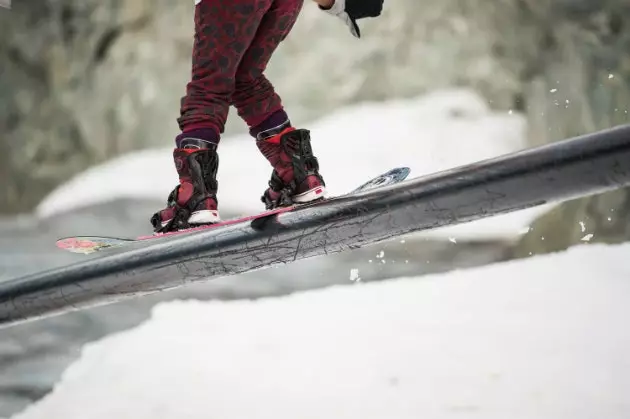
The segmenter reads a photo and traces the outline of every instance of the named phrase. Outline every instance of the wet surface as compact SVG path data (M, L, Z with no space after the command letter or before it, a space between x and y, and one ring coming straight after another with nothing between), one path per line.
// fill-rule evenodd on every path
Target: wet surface
M357 194L317 203L288 212L222 227L134 243L105 252L91 261L0 284L0 322L6 325L157 292L267 268L325 255L329 264L330 255L394 239L410 233L451 225L611 190L630 184L630 125L514 153L497 158Z
M380 244L329 256L307 259L291 264L245 274L220 278L206 283L194 284L174 290L103 306L0 329L0 417L8 417L49 392L65 368L78 357L84 344L109 334L135 326L150 316L151 308L157 303L177 298L216 299L254 298L279 295L333 285L348 285L403 276L417 275L479 265L502 259L507 245L499 242L479 243L458 243L429 241L425 239L407 237L394 239ZM136 236L150 232L147 218L160 202L122 200L62 215L46 221L38 221L30 217L8 218L0 220L0 280L6 280L50 268L63 266L92 257L65 252L54 247L54 240L63 236L83 234Z

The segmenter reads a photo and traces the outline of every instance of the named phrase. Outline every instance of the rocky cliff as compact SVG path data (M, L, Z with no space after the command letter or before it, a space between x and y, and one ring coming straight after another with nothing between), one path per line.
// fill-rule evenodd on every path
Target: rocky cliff
M357 101L414 95L445 86L473 86L485 96L493 108L527 113L531 142L535 145L628 121L630 64L627 52L630 45L630 7L625 0L505 0L494 2L478 0L388 0L382 18L362 22L364 37L360 40L351 37L342 23L320 12L308 1L294 30L269 66L269 75L282 95L294 121L302 122L334 111L339 106ZM6 151L0 154L0 212L28 211L53 186L88 166L125 151L169 143L177 128L175 121L189 71L193 12L192 1L148 0L32 0L15 3L12 11L0 10L0 52L2 67L0 82L0 142ZM612 198L602 197L572 203L560 209L581 218L588 216L596 226L608 226L609 199L615 201L617 220L625 224L625 191ZM565 246L577 223L572 220L555 247ZM227 130L241 130L245 127L233 114ZM535 237L524 239L524 249L540 245ZM592 212L601 206L606 214Z
M503 41L505 65L517 71L523 97L523 109L527 113L532 144L536 145L630 122L630 56L626 53L630 48L630 3L623 0L524 0L514 3L510 13L505 14L507 21L519 22L515 31L507 31ZM533 254L561 250L584 241L616 243L630 239L630 198L626 189L568 202L538 220L515 251L515 256L527 256Z
M141 1L30 0L17 2L11 11L0 11L0 55L3 69L0 81L0 142L9 152L0 153L0 209L4 212L28 210L51 188L92 164L123 152L167 141L176 128L175 115L190 65L192 2L173 7L170 1Z
M190 68L193 2L130 0L30 0L15 3L12 10L0 13L0 55L2 59L0 141L8 151L0 156L0 212L27 211L50 189L82 169L122 152L170 142L177 129L175 120ZM338 106L360 100L375 100L395 96L410 96L433 88L456 85L475 85L499 106L509 107L517 84L496 61L492 53L492 33L482 21L486 12L476 4L459 1L427 2L415 0L390 0L383 18L363 23L364 39L352 38L342 23L318 10L308 1L294 32L280 49L269 68L269 74L282 94L294 120L303 121L331 112ZM229 129L243 129L243 123L232 116Z

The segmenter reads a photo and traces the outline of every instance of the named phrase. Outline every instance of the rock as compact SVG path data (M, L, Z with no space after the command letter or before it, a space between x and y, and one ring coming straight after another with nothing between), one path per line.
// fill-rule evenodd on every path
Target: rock
M352 38L343 22L324 14L308 1L294 29L269 65L268 74L280 93L294 122L301 125L353 102L417 95L438 88L467 85L482 93L493 109L526 113L529 123L531 145L539 145L628 121L630 59L626 53L630 48L630 5L624 0L508 0L500 2L447 0L389 0L381 18L361 20L363 39ZM190 71L193 2L130 0L99 2L95 0L32 0L15 3L12 10L0 11L0 61L3 65L0 81L0 130L4 152L0 154L0 212L29 211L51 188L87 167L127 151L169 144L177 131L178 106ZM592 210L605 206L605 199L597 204L579 203L603 226L610 208L597 215ZM232 113L226 132L243 131L246 126ZM547 232L546 236L563 234L567 229ZM626 207L616 209L623 220ZM567 226L576 226L576 220L567 220Z
M192 2L184 4L162 1L129 0L114 2L104 2L85 0L36 0L14 4L12 10L0 12L0 59L3 64L0 91L8 93L0 96L0 106L4 111L0 113L0 143L8 151L0 154L0 208L2 212L23 212L32 208L44 194L79 171L122 152L169 142L176 132L177 95L181 96L185 87L184 81L189 71L192 40Z
M0 141L8 151L0 156L0 212L27 211L56 185L89 166L130 150L168 144L177 131L176 119L190 70L193 23L193 2L174 2L170 0L122 0L115 2L101 2L94 0L31 0L16 3L12 10L0 13L0 60L4 67L0 87L5 94L1 96ZM276 85L295 123L302 124L331 112L337 107L362 100L378 100L394 96L413 96L435 88L457 85L471 85L481 91L497 106L507 107L512 101L517 83L492 56L492 32L482 24L490 7L479 1L467 3L452 0L427 3L416 0L399 0L388 3L382 18L362 21L364 36L360 41L351 36L342 22L318 10L312 2L307 1L294 31L280 48L269 66L269 76ZM243 131L246 126L232 113L226 132Z
M623 0L539 1L523 1L517 13L522 31L513 35L522 42L506 39L513 47L506 60L516 62L515 56L527 57L521 70L524 105L528 118L531 143L537 145L575 136L630 122L630 59L625 52L630 48L630 33L622 29L630 27L630 5ZM514 252L515 257L560 250L585 241L616 243L630 239L630 201L627 188L612 192L568 202L555 209L535 222L531 231L525 235Z

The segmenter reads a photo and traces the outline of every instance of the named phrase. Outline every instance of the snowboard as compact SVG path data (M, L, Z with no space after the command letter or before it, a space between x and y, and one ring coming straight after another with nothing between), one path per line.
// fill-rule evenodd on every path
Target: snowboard
M131 243L140 241L157 240L164 237L187 234L192 232L219 228L230 225L255 220L274 215L292 211L299 208L352 195L361 192L390 185L401 182L407 178L411 169L407 167L397 167L369 180L353 190L344 194L317 200L307 203L278 208L247 216L230 219L213 224L200 226L178 231L140 236L135 238L126 238L99 236L78 236L61 238L56 241L56 247L73 253L88 254L114 248L119 248Z

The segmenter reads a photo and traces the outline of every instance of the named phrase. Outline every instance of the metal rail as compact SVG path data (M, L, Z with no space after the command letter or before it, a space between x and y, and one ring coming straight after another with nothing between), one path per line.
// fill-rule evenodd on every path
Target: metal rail
M182 286L194 282L261 269L310 257L334 253L382 241L399 235L442 226L461 223L552 202L563 201L630 185L630 124L615 128L515 153L423 177L412 179L399 184L307 207L291 212L217 229L137 243L106 253L102 257L25 277L0 283L0 327L87 307L105 304L127 298Z

